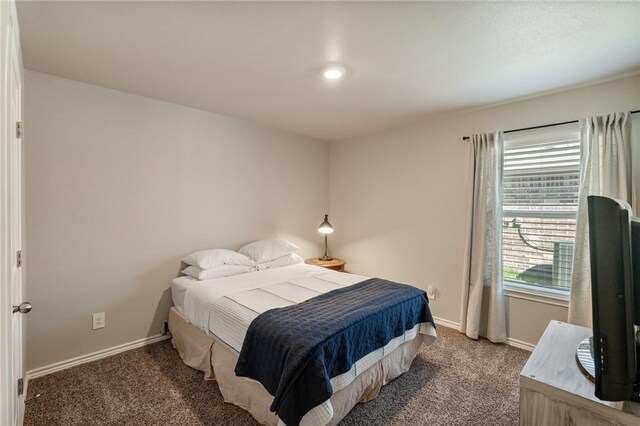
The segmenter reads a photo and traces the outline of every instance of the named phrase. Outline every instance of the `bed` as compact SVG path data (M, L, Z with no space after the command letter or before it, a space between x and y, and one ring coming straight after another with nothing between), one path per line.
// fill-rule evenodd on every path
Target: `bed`
M205 379L215 379L226 402L232 403L248 411L261 424L273 426L285 424L269 409L275 399L258 381L236 376L234 371L249 327L256 317L268 310L287 307L305 302L333 291L347 288L363 282L367 277L333 271L307 264L297 264L278 268L203 281L188 277L179 277L172 282L172 294L174 303L169 316L169 328L173 336L172 343L186 364L204 372ZM358 359L347 372L331 378L332 395L329 399L308 411L300 421L303 426L336 425L357 403L375 399L381 387L408 370L422 343L430 344L437 338L433 322L423 322L390 340L387 344Z

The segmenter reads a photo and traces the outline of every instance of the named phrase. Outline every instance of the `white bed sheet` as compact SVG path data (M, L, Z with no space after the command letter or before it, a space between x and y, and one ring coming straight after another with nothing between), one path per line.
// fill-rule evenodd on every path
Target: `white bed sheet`
M237 275L223 278L202 281L188 288L185 293L183 306L184 316L189 322L229 347L236 352L240 352L247 329L255 317L266 310L295 304L335 289L363 281L366 277L333 271L307 264L297 264L283 267Z
M183 276L176 278L172 281L171 286L172 297L174 305L177 311L184 317L184 300L187 289L197 283L201 281L197 279L189 276Z

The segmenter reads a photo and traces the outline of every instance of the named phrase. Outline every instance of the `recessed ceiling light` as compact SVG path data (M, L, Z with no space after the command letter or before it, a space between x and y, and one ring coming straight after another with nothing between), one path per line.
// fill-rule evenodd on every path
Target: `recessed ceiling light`
M345 69L343 67L337 66L330 66L332 67L328 67L323 70L323 75L326 79L331 80L335 80L339 79L343 77L345 73Z

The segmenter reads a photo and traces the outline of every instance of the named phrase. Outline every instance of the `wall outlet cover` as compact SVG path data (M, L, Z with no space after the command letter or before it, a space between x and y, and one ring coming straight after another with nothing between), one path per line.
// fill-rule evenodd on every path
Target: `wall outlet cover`
M93 313L93 330L104 328L106 324L105 316L105 312L101 312L97 313Z
M427 288L427 295L430 301L431 300L436 300L436 296L437 292L436 287L432 285L429 285Z

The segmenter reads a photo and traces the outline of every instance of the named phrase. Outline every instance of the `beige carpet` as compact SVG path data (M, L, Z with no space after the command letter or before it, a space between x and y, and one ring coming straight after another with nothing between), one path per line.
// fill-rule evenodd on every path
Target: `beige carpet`
M184 365L168 340L32 380L28 386L28 396L41 395L27 403L25 425L257 425L250 415L241 409L225 403L214 381L204 381L201 373ZM343 421L342 425L514 425L518 422L518 375L530 353L504 345L494 345L485 340L473 341L451 329L438 327L439 338L434 345L422 348L410 371L383 388L377 399L357 406Z

